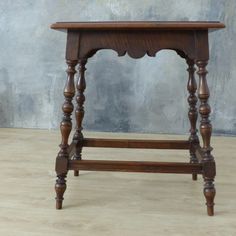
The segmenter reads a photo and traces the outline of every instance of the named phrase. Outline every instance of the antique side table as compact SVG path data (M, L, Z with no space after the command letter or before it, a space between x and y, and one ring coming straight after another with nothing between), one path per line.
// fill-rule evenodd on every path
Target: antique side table
M62 107L63 113L63 117L60 126L62 138L60 146L60 150L56 159L56 168L57 178L55 187L56 195L56 209L62 209L63 196L66 189L66 178L68 170L74 170L74 175L79 176L79 170L102 171L115 171L138 172L192 174L192 179L197 180L197 174L202 174L204 181L204 194L206 199L207 211L209 216L214 215L214 199L215 195L214 178L216 174L216 170L214 158L211 154L212 149L210 142L212 127L210 123L209 116L211 109L208 103L209 93L206 76L207 72L206 67L209 57L208 32L225 27L223 23L217 22L57 22L50 27L53 29L67 31L66 58L66 62L68 66L67 73L68 76L64 90L65 101ZM84 102L85 100L84 91L86 87L85 76L85 66L87 59L93 56L97 51L103 49L114 49L120 57L126 54L133 58L141 58L146 54L151 57L155 57L156 53L163 49L167 49L174 50L181 57L185 59L188 66L188 77L187 88L189 92L188 100L189 106L188 116L190 121L190 136L188 140L145 140L85 138L82 133L82 122L84 115ZM188 149L190 153L190 163L164 162L113 161L95 160L82 160L81 153L83 147L137 148L152 149ZM74 107L72 101L76 91L77 89L75 114L76 118L76 129L71 145L68 144L68 139L72 129L71 114ZM198 115L196 90L200 101L199 112L201 117L200 124L200 133L202 137L203 146L200 146L196 125ZM198 66L199 85L198 87L194 76L195 69L194 64ZM79 64L79 75L75 87L74 77L77 64Z

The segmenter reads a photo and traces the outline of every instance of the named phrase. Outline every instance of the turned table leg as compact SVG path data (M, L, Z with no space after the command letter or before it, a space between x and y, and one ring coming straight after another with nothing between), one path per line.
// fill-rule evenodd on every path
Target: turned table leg
M198 67L199 83L198 97L199 97L201 103L199 108L199 112L201 116L200 128L200 132L202 137L203 142L203 146L202 150L204 154L203 161L202 159L203 167L203 176L205 184L204 185L204 194L206 199L207 211L209 216L214 215L214 199L216 191L214 185L214 180L216 173L215 163L214 158L211 154L212 148L210 145L211 134L212 132L212 127L209 119L209 115L211 111L211 109L208 103L209 93L206 77L207 71L206 69L207 61L199 60L196 63Z
M68 161L69 157L68 150L68 139L72 128L71 115L73 108L72 100L74 96L75 92L74 79L74 75L76 72L75 67L77 64L77 60L67 60L68 70L67 68L67 73L68 75L66 84L64 90L64 95L65 99L64 103L62 107L63 115L62 121L60 125L61 134L62 136L62 140L60 146L60 150L56 159L56 168L57 178L55 186L56 196L56 206L57 210L62 208L63 196L66 189L66 178L68 170Z
M77 106L75 111L76 123L76 130L75 134L73 138L73 142L75 143L75 153L73 157L74 160L81 160L82 156L83 139L83 135L82 130L83 129L82 124L83 119L84 115L84 103L85 99L84 92L86 88L85 73L86 70L85 65L87 61L87 59L82 59L80 60L79 61L79 74L77 83L76 87L77 89L77 93L76 98ZM74 172L74 176L79 176L79 172L80 171L76 170Z
M195 69L194 64L194 60L188 58L186 61L188 65L188 69L187 70L189 74L188 85L187 83L187 88L189 92L188 102L189 104L189 108L188 115L190 123L190 135L189 139L190 143L190 151L189 149L190 155L190 163L198 163L198 160L195 153L195 149L194 144L199 144L199 140L198 138L196 125L197 121L198 113L196 106L197 102L197 96L195 95L197 88L197 84L194 75ZM192 178L193 180L197 180L197 174L192 174Z

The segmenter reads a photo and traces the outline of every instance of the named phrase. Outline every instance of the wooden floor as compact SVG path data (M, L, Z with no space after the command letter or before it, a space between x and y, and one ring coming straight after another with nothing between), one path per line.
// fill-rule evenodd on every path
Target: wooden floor
M55 210L54 191L55 174L54 169L54 162L60 140L59 132L38 130L10 129L0 129L0 168L0 236L33 236L62 235L69 236L73 235L80 236L86 235L91 236L132 236L175 235L181 236L185 235L236 236L236 137L214 137L212 143L214 149L213 153L217 162L216 194L215 217L208 217L206 213L205 201L202 191L203 182L200 175L197 182L192 181L190 175L127 173L103 172L81 172L80 177L74 177L71 172L68 176L68 185L65 197L63 210ZM181 150L177 151L161 150L140 150L84 148L84 158L93 159L164 161L188 161L188 152ZM159 135L111 134L102 134L101 137L150 138L162 139L173 138L173 136ZM98 136L98 133L87 133L87 137ZM187 138L184 136L177 136L177 138Z

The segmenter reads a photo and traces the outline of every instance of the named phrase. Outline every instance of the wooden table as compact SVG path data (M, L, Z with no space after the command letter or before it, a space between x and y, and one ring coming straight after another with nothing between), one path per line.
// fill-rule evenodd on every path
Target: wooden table
M52 25L52 29L62 30L67 32L66 56L66 62L68 66L67 73L68 76L64 90L65 101L62 107L63 113L63 117L60 126L62 138L60 149L56 159L56 168L57 178L55 187L56 195L56 209L62 209L63 196L66 189L66 178L68 170L74 170L74 175L79 176L79 170L102 171L115 171L161 173L192 174L192 179L197 181L197 174L202 174L204 181L204 194L206 199L207 211L210 216L214 215L214 199L215 195L214 178L216 174L216 170L214 158L211 154L212 149L210 142L212 130L212 126L209 119L211 109L208 103L209 93L206 76L207 72L206 68L209 58L208 32L225 27L223 23L217 22L60 22ZM127 54L133 58L140 58L147 54L149 57L155 57L156 53L163 49L167 49L174 50L181 57L185 59L188 66L188 78L187 87L189 94L188 98L189 108L188 116L190 121L190 136L188 140L179 141L175 140L145 140L111 139L85 138L82 133L82 123L84 115L84 102L85 100L84 91L86 87L85 76L85 65L88 59L101 49L111 49L117 52L119 57ZM82 160L81 153L83 147L137 148L152 149L187 149L190 153L190 163L164 162L113 161L95 160ZM76 92L76 107L75 111L76 121L76 130L74 134L72 143L69 146L68 141L72 129L71 114L74 108L72 100ZM202 137L203 146L200 146L196 125L198 114L198 110L196 106L199 97L200 102L199 111L201 119L200 122L200 133ZM198 69L197 73L199 77L198 98L195 94L197 90L197 84L194 75L196 63ZM79 75L75 86L74 76L76 72L76 67L79 63Z

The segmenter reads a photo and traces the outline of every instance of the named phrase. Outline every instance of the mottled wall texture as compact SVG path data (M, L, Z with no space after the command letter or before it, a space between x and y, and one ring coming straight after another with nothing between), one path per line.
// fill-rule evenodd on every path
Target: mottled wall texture
M50 30L50 24L59 21L144 20L214 20L224 22L228 28L211 33L210 40L211 59L208 68L209 72L208 79L211 92L210 103L212 107L211 119L214 126L214 132L220 134L236 135L236 49L235 45L236 37L236 0L230 0L136 0L17 0L0 1L0 127L9 127L40 128L53 129L58 127L61 117L61 105L63 101L62 91L66 77L65 71L66 67L64 59L66 34L58 31ZM138 60L132 59L127 56L118 57L114 51L105 50L99 52L88 62L86 75L87 83L85 108L86 110L84 127L89 130L123 132L188 133L189 125L187 114L187 75L185 62L175 52L164 50L158 53L155 58L145 57Z

